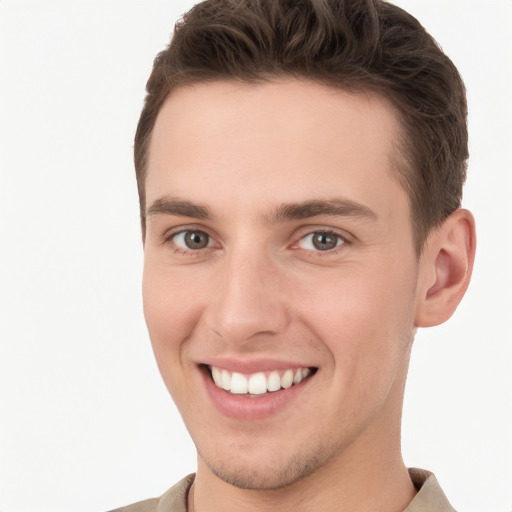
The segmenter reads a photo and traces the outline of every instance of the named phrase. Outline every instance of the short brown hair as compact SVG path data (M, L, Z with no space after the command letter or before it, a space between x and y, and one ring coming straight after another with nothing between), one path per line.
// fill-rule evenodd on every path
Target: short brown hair
M145 226L145 180L150 139L159 110L172 90L180 86L211 81L235 80L256 83L287 76L314 81L331 87L355 92L367 91L379 94L391 102L399 116L402 130L398 144L400 157L396 163L399 180L409 196L416 246L418 254L429 232L460 206L466 173L467 149L467 109L464 84L455 66L415 18L400 8L382 0L207 0L196 5L177 23L169 46L156 57L151 75L147 83L147 94L135 136L134 154L143 230Z

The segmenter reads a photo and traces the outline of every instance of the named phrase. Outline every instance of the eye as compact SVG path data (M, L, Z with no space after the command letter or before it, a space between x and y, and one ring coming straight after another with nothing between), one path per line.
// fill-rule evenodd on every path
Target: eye
M186 230L172 235L171 240L179 249L188 250L199 250L208 247L212 245L212 240L210 236L203 231L195 230Z
M305 236L299 240L298 245L299 248L307 250L320 251L329 251L345 243L345 240L338 234L331 232L314 232Z

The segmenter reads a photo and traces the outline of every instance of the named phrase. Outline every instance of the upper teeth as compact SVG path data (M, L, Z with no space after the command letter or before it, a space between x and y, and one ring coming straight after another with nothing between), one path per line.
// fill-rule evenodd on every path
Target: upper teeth
M269 372L260 372L248 375L230 371L216 367L210 366L212 377L215 384L219 387L234 394L263 394L269 391L277 391L283 388L288 388L302 381L310 372L310 368L289 369L281 373L276 370Z

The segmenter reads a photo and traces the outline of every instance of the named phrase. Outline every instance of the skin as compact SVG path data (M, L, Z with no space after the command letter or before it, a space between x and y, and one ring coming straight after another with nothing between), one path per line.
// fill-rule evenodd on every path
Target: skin
M412 341L417 327L439 323L451 315L468 285L474 250L474 226L470 213L460 210L430 237L420 259L415 252L408 197L397 181L395 144L399 128L393 109L384 99L371 95L340 92L306 81L289 80L256 85L222 82L183 87L173 92L159 112L151 142L146 184L147 220L143 290L145 316L159 369L198 449L198 467L194 490L195 511L266 510L376 510L402 511L416 494L400 455L400 422L404 388ZM267 417L251 421L226 417L213 405L205 389L203 363L212 358L257 362L269 358L318 369L293 401ZM316 214L303 205L314 200L319 204L347 201L356 208ZM203 232L209 245L196 251L187 247L180 232ZM313 245L310 234L327 231L339 245L322 251ZM293 204L300 215L282 215L282 204ZM183 208L183 204L199 205L202 209Z

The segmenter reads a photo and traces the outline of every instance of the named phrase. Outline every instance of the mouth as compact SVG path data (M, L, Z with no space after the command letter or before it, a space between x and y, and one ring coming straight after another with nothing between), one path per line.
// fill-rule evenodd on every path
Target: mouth
M249 374L244 374L230 371L225 369L210 365L206 365L205 367L208 374L215 386L233 395L245 396L251 398L260 397L290 388L309 378L316 373L317 368L311 367L292 368L281 370L262 371Z

